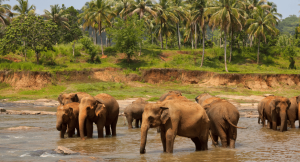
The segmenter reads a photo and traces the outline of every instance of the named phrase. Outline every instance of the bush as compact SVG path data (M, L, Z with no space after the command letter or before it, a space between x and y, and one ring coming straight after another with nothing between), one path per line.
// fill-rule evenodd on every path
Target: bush
M213 43L211 40L207 40L206 42L205 40L205 47L208 48L212 48L214 44Z
M105 53L113 53L117 52L117 49L113 47L106 47L104 50Z
M92 40L88 37L82 37L84 38L80 39L80 43L82 44L84 49L87 50L89 50L93 44Z

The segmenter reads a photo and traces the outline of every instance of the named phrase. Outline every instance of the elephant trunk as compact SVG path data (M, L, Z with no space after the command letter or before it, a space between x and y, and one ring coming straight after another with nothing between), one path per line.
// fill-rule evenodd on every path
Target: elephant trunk
M57 117L56 125L56 129L59 131L63 130L62 129L62 125L63 121L62 122L62 117Z
M144 154L146 150L145 149L147 139L147 135L149 127L148 125L147 127L147 125L143 123L141 129L141 139L140 150L140 154Z
M281 125L280 130L281 132L286 131L287 131L287 116L286 112L281 112L280 115L281 121Z
M79 119L78 117L79 123L80 136L82 140L86 140L84 138L85 132L84 134L85 121L87 117L87 116L86 112L82 112L82 110L79 114Z

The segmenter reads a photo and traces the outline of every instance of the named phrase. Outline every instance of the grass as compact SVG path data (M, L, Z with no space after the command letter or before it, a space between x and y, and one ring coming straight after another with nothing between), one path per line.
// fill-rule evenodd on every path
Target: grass
M180 51L176 49L162 50L152 45L147 45L142 51L142 56L134 56L130 62L127 62L125 54L121 54L116 52L113 47L108 47L104 49L104 52L107 57L102 59L100 64L88 63L89 56L80 43L75 45L75 58L73 56L71 43L66 45L59 45L55 46L53 51L42 52L40 58L41 65L37 65L33 51L27 51L28 62L25 62L22 52L11 53L4 56L0 56L0 70L19 70L42 71L66 71L108 67L123 68L123 72L126 74L135 73L140 74L142 69L159 68L171 68L191 70L195 70L208 71L220 73L225 73L224 66L224 49L218 47L206 49L205 51L204 64L202 68L200 68L200 64L202 53L202 49L198 49L194 50L190 49L184 49ZM228 69L230 73L256 73L279 74L299 74L300 70L294 70L288 69L289 63L288 59L283 56L282 49L278 47L274 47L267 49L262 49L260 56L260 64L256 65L256 47L251 48L235 49L233 51L232 62L228 63ZM296 67L300 68L300 56L296 56ZM7 57L16 59L22 62L17 63L12 61L7 60ZM99 57L101 57L101 49L99 46L97 49ZM296 52L299 53L300 48L295 47ZM229 56L229 48L227 52Z
M178 84L170 82L159 84L152 84L136 82L129 84L124 83L106 82L75 83L64 82L57 85L50 85L40 90L15 90L10 87L7 87L3 89L0 89L0 99L8 99L12 101L24 99L38 99L43 98L52 99L56 100L59 94L63 92L69 93L72 92L85 92L90 94L94 96L101 93L106 93L111 95L117 99L135 98L140 97L146 98L150 101L157 101L161 95L171 90L176 90L181 91L183 95L189 99L194 100L194 98L200 94L205 93L209 93L213 95L237 95L242 96L257 95L261 96L264 94L271 94L288 97L298 96L300 88L296 87L283 86L279 88L266 91L254 91L240 87L235 88L221 87L211 87L195 85L182 85L178 86Z

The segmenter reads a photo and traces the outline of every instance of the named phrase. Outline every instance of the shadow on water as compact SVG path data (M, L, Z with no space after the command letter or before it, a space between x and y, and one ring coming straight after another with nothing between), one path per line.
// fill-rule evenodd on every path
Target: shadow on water
M235 149L216 147L212 146L210 139L208 145L210 150L196 152L193 142L187 138L176 136L173 154L167 154L163 152L160 136L155 129L150 129L148 133L146 149L146 154L139 155L140 139L140 128L128 130L123 124L125 118L119 118L117 129L117 137L113 137L109 136L98 140L96 127L94 125L94 130L93 139L89 139L82 141L79 137L60 139L59 133L55 128L56 116L43 116L5 115L0 115L1 130L0 131L0 154L1 160L8 161L51 161L77 159L89 161L99 161L99 159L114 161L294 161L299 158L300 146L297 145L300 141L299 135L300 129L290 129L286 132L274 131L257 124L257 118L241 118L238 125L249 129L238 129L238 136ZM56 154L52 151L58 146L63 146L80 153L79 155L62 155ZM8 131L7 128L20 126L41 127L41 129Z

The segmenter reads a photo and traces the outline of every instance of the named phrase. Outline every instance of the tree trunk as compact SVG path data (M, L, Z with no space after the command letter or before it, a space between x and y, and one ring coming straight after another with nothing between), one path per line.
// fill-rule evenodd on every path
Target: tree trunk
M233 40L234 42L233 34L233 30L231 30L231 40L230 51L230 55L229 62L231 62L232 54Z
M98 24L100 24L99 27L99 32L101 44L102 57L104 55L103 46L101 33L101 29L102 25L100 21Z
M251 35L250 40L250 47L252 47L252 42L253 40Z
M151 30L151 34L152 46L153 44L153 34Z
M205 48L205 31L204 33L205 29L205 25L203 28L203 31L202 35L203 33L202 39L203 51L202 55L201 66L200 67L204 66L203 65L204 60Z
M165 35L166 41L166 49L168 49L167 42L167 34Z
M161 49L163 49L163 44L162 31L162 23L161 21L161 26L160 37L161 45Z
M226 59L227 55L226 57L226 47L227 49L226 44L227 46L226 42L227 44L226 40L227 42L226 35L226 30L225 28L224 35L224 58L225 68L226 72L228 72Z
M73 58L75 55L75 40L72 47L73 53Z
M26 57L27 53L26 46L26 42L24 40L24 49L25 61L26 63Z
M260 36L258 39L258 47L257 60L257 64L259 64L259 55L260 41Z
M197 23L195 23L195 49L197 49Z
M140 47L139 56L141 56L142 44L142 42L140 42Z
M39 56L37 52L35 52L36 54L37 64L39 64Z
M178 45L180 51L181 49L181 40L180 36L179 23L177 23L177 27L178 41Z
M106 47L108 47L108 39L106 34Z
M95 30L94 28L94 45L98 44L97 43L96 28Z

